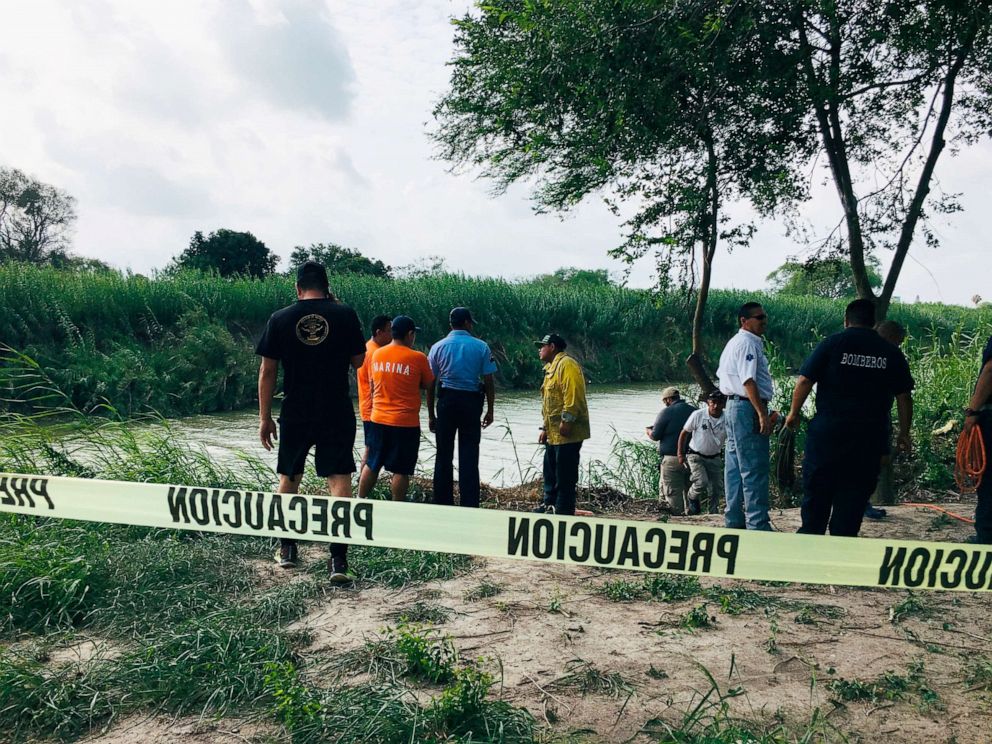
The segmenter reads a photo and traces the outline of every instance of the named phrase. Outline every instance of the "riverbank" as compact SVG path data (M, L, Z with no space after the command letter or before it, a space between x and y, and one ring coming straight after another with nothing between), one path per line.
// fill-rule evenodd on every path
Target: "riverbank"
M270 313L294 300L292 281L284 276L255 281L188 274L154 279L116 273L74 273L21 265L0 265L0 340L33 359L73 407L89 410L105 404L125 416L152 410L170 416L239 409L255 401L257 363L252 346ZM447 312L455 305L470 305L478 319L477 333L489 342L500 365L497 381L503 389L537 387L542 371L531 342L553 329L564 335L592 381L599 384L685 379L684 360L690 350L690 308L684 296L613 287L557 287L448 275L406 280L391 280L351 275L332 277L332 291L355 308L364 324L378 313L407 313L423 327L418 339L424 349L447 332ZM710 296L704 334L713 367L720 348L736 330L735 311L743 300L757 298L765 304L771 317L768 336L774 358L782 373L797 366L819 338L841 329L844 302L715 289ZM992 333L992 309L896 303L889 316L906 324L920 353L938 346L961 345L961 338ZM4 398L12 398L9 380Z

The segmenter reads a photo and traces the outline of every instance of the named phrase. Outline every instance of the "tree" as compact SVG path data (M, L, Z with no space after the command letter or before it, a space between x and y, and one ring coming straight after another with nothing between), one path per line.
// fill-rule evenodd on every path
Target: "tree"
M876 299L880 318L884 318L917 229L922 229L927 245L936 246L938 240L927 224L930 216L959 209L953 197L931 196L936 165L944 150L976 141L992 131L992 10L988 1L940 0L917 2L910 0L795 0L768 7L781 33L767 49L788 54L794 59L796 88L790 95L806 107L805 126L794 130L797 137L818 145L826 160L844 216L823 244L832 245L839 235L859 297ZM881 249L892 250L892 261L878 295L872 287L870 257ZM795 161L797 171L808 166L805 159Z
M591 194L603 193L616 212L630 201L642 209L626 223L628 239L611 253L631 262L654 251L662 287L672 278L693 287L699 270L689 369L706 390L711 384L703 363L702 322L717 245L746 245L754 229L748 224L730 225L722 204L746 196L760 213L772 210L785 194L794 199L804 194L804 181L784 166L798 155L789 149L808 145L792 135L790 126L803 112L791 108L792 99L775 91L789 89L790 60L776 53L758 54L764 36L778 32L761 21L760 10L739 3L662 1L562 0L537 4L529 0L506 0L481 4L478 17L469 14L457 21L451 87L434 111L442 156L457 166L479 168L501 191L520 179L535 178L534 200L538 210L567 210Z
M348 248L332 243L315 243L307 247L297 246L290 255L289 266L290 274L294 273L297 268L308 260L316 261L324 265L329 274L360 274L387 278L391 278L391 267L379 260L375 260L365 257L357 250Z
M849 261L845 257L834 257L825 258L813 258L806 262L788 261L767 276L773 291L786 295L823 297L833 299L854 299L859 296L851 273ZM870 287L876 289L882 286L879 261L875 256L868 256L867 260Z
M561 286L565 285L589 287L606 287L612 284L609 274L608 269L588 270L573 267L562 267L550 274L538 275L533 281L534 283L549 286Z
M76 217L74 198L62 190L34 179L17 169L0 168L0 263L8 261L20 261L37 264L50 263L67 257L70 241L70 232Z
M409 280L414 279L420 279L444 276L452 273L448 266L445 258L438 255L429 255L420 258L409 264L397 267L395 271L397 278Z
M260 278L274 274L277 261L277 256L250 232L239 232L226 229L219 229L205 238L201 231L196 231L187 249L174 260L176 268L215 272L224 277L241 275Z

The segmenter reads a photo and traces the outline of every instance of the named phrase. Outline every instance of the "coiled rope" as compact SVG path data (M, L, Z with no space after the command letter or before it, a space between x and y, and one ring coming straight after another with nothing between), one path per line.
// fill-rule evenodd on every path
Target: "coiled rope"
M985 443L980 429L977 425L972 427L970 431L962 431L957 443L955 467L955 481L961 494L975 493L981 482L986 466Z

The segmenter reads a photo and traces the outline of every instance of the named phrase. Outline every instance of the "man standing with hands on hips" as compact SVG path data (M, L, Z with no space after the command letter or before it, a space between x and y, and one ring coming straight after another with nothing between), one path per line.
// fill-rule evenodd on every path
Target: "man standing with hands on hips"
M491 350L485 342L472 336L474 320L468 308L456 306L449 314L450 333L431 347L428 358L435 379L427 396L430 430L436 434L436 450L433 485L435 504L453 505L453 459L456 434L458 439L458 463L460 506L478 507L480 494L479 453L481 430L494 422L494 374L497 368ZM483 417L483 398L486 403L486 412ZM436 413L434 388L437 392Z
M552 332L536 343L540 359L545 365L545 375L542 387L542 408L544 425L539 435L539 443L545 445L543 472L544 494L542 503L534 512L574 515L580 451L582 442L591 436L584 375L580 365L575 359L564 353L567 344L561 336Z
M767 406L773 395L773 387L762 338L767 327L768 315L758 302L746 302L738 311L739 331L726 345L721 355L717 373L720 391L727 396L726 421L727 440L725 456L725 487L726 495L725 526L729 528L760 530L771 530L769 515L769 440L773 423Z

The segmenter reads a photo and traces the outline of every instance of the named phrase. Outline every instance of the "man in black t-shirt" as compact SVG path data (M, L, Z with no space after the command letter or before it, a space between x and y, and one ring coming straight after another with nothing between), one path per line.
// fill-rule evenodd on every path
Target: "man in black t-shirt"
M793 430L798 428L801 408L816 384L816 413L808 429L803 465L802 525L798 532L824 535L829 525L830 533L837 536L857 536L867 503L877 483L881 456L888 450L889 418L892 398L896 399L899 423L897 445L902 452L911 450L912 391L914 384L906 358L899 349L880 337L875 330L875 306L870 300L860 299L849 303L845 313L845 330L826 339L817 346L801 367L786 425Z
M349 391L348 368L360 368L365 356L365 341L357 315L351 308L337 301L329 291L327 275L323 265L308 260L297 271L297 302L273 313L255 350L261 360L258 388L261 444L268 450L272 450L276 427L270 412L280 362L284 371L284 397L279 417L278 454L279 493L298 493L308 452L313 448L317 475L326 478L329 493L336 498L351 497L351 474L355 472L353 451L356 429L355 415ZM338 585L348 583L347 545L331 543L330 580ZM297 560L296 540L281 539L277 560L283 568L295 567Z
M979 376L968 407L965 411L964 429L967 434L977 425L980 429L984 441L986 470L981 478L977 491L977 503L975 515L976 542L980 544L992 544L992 336L984 348Z

